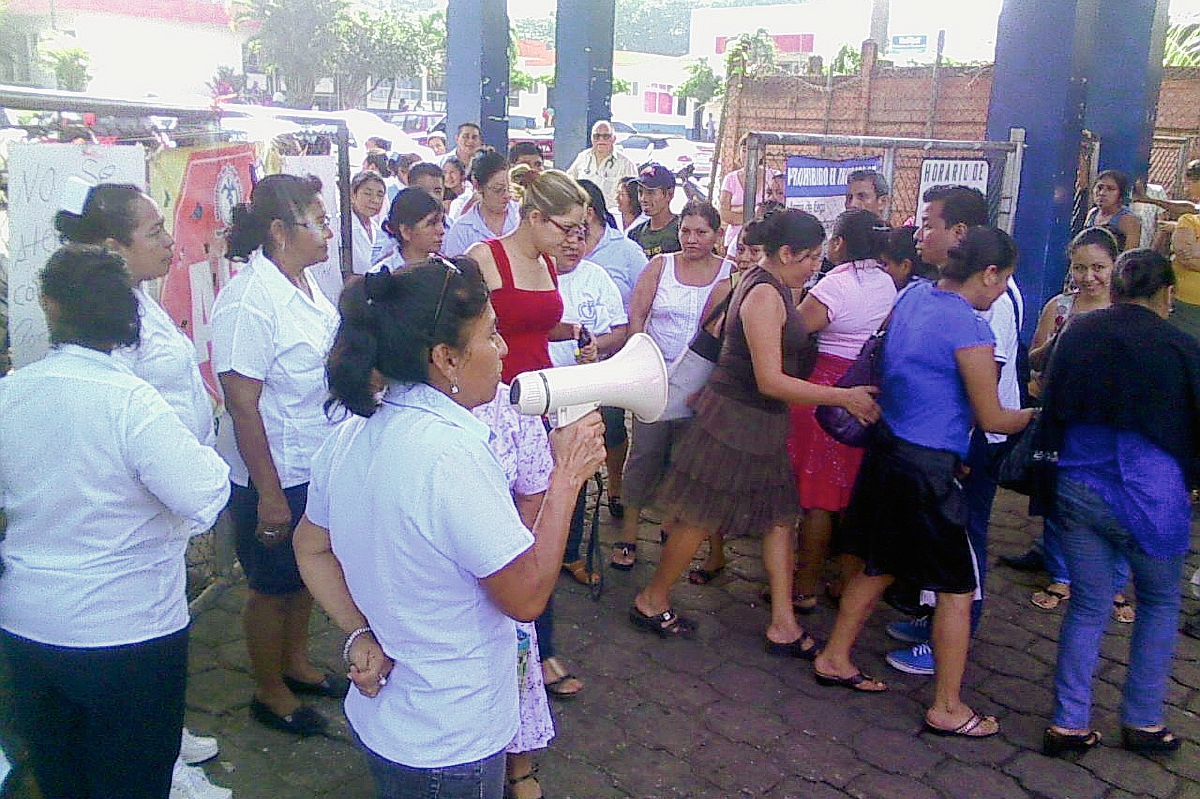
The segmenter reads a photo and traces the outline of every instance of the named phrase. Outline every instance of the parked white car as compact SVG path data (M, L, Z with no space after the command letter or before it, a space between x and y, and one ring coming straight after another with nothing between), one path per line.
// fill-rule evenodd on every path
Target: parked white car
M650 162L659 163L677 173L689 165L695 165L695 176L702 177L709 175L712 169L713 145L705 143L693 142L681 136L674 135L637 133L624 138L616 147L637 166Z

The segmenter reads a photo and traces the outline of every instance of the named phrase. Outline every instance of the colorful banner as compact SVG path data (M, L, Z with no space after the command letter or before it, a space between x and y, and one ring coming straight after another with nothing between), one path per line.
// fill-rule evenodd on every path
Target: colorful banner
M20 368L42 357L50 347L47 325L39 300L39 276L49 257L61 244L53 223L67 179L74 175L93 185L103 182L124 183L145 186L145 150L139 145L91 145L32 143L11 144L7 165L10 233L8 288L10 345L13 365Z
M213 147L180 148L161 152L152 160L150 172L150 193L160 204L174 238L176 259L162 284L159 301L184 334L191 338L197 350L202 376L212 396L219 402L222 395L211 365L211 311L216 295L236 272L236 265L226 259L223 234L231 223L233 206L248 201L252 185L252 171L256 158L254 144L238 144Z
M817 217L828 230L838 215L844 211L848 175L857 170L881 171L882 167L882 158L878 156L852 159L836 160L797 155L788 156L785 177L785 197L787 207L807 211Z

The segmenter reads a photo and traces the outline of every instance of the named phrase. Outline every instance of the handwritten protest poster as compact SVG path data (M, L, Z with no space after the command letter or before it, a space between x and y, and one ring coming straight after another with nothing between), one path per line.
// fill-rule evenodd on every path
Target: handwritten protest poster
M18 368L41 358L49 348L47 324L39 302L39 275L49 257L61 245L53 223L66 181L74 175L92 184L103 182L128 183L142 187L146 185L145 153L141 145L94 145L23 143L12 145L9 151L9 201L11 257L8 288L10 343L13 365Z

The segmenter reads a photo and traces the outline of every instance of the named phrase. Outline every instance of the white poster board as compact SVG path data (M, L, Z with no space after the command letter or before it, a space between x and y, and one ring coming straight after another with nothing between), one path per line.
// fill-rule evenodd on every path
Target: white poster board
M10 146L8 163L9 183L10 255L8 292L10 344L13 366L18 368L41 358L49 348L47 324L39 302L39 275L49 257L61 244L53 223L66 179L76 176L90 183L130 183L144 188L146 184L145 154L142 145L95 145L21 143Z
M309 267L309 271L331 302L337 306L343 284L340 259L341 226L339 194L337 180L337 161L335 155L311 155L307 156L282 156L282 173L301 176L313 175L319 178L322 184L322 197L334 236L329 242L329 256L325 262Z
M955 186L960 185L979 190L986 198L988 191L989 161L982 159L927 159L922 162L915 223L919 226L923 218L925 205L922 198L927 190L935 186Z

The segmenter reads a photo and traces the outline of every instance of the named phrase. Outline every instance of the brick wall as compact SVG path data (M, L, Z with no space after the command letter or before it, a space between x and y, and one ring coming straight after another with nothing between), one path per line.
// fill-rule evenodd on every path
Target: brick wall
M745 132L762 131L970 140L984 139L993 72L991 65L941 68L935 78L934 67L895 67L875 59L872 42L863 44L863 75L834 77L832 82L818 76L803 77L782 75L730 85L728 114L721 146L721 163L731 169L738 140ZM1200 68L1168 68L1163 76L1155 136L1200 137ZM915 210L920 153L900 151L897 158L893 196L893 223L904 219ZM1177 145L1160 145L1153 152L1151 180L1171 188L1177 162ZM842 158L865 154L856 148L791 148L790 152ZM768 151L768 164L782 169L785 152ZM1193 153L1190 149L1185 158L1200 157L1200 146Z

